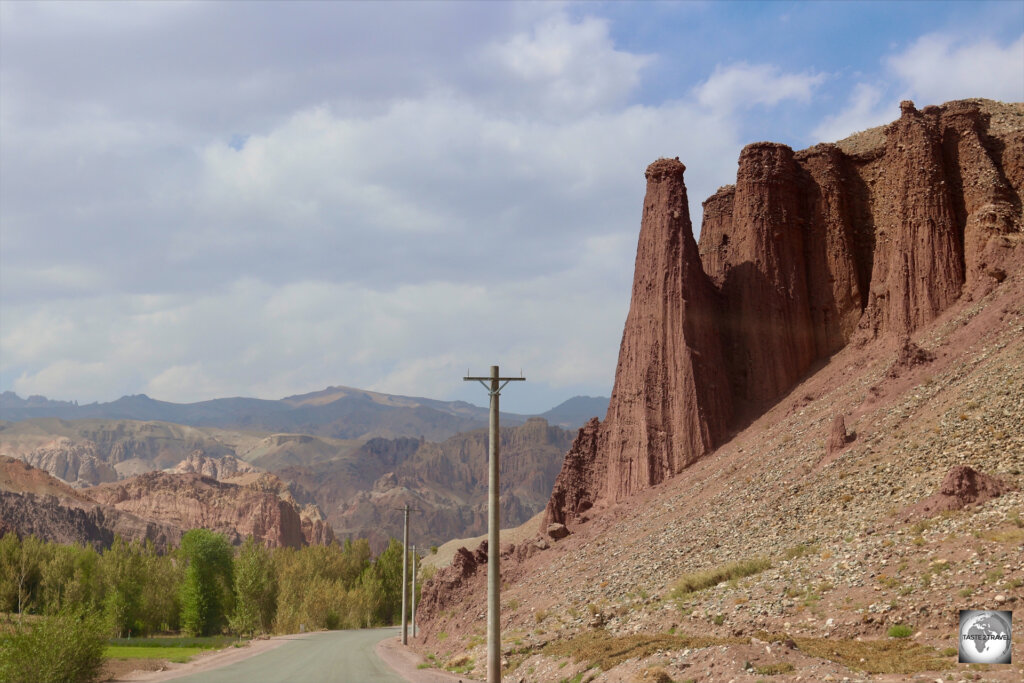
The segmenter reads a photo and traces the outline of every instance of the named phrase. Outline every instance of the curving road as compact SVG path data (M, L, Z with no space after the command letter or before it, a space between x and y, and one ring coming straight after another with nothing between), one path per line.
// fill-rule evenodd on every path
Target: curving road
M375 646L379 641L395 636L401 629L395 628L365 630L333 631L305 635L291 640L269 651L217 669L173 679L175 683L405 683L407 682L384 663L375 653Z

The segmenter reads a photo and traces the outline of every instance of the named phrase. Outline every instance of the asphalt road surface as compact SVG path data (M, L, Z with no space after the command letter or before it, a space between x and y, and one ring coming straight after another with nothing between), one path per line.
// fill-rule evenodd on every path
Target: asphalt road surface
M401 629L385 628L316 633L291 640L272 650L214 670L173 679L173 683L407 683L375 654L375 645L380 641L396 635Z

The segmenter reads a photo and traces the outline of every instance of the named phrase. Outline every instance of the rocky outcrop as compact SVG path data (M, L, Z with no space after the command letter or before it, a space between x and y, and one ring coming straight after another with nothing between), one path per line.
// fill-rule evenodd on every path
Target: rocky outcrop
M724 437L731 414L729 393L717 321L718 297L703 271L690 224L683 165L677 160L662 159L650 165L645 173L648 183L637 253L632 299L623 335L615 381L602 437L606 452L607 468L606 494L616 501L665 480L711 450Z
M844 449L855 437L847 432L844 416L838 415L833 418L826 447L827 455L833 455Z
M294 505L273 494L245 486L224 483L196 474L174 474L151 472L127 480L84 490L88 495L98 502L147 519L158 520L183 529L206 528L226 535L231 542L239 544L250 534L270 547L284 546L297 548L306 544L299 513Z
M886 128L886 146L876 202L877 228L866 320L874 336L893 333L907 335L933 319L959 297L964 281L963 243L944 164L941 129L936 116L918 111L910 101L901 102L901 118Z
M581 429L567 456L548 505L542 529L585 511L599 498L619 500L671 477L715 447L726 435L731 414L730 392L718 323L719 296L703 270L690 224L683 165L678 160L662 159L650 165L645 173L648 184L637 251L632 300L622 339L615 382L605 422L591 421Z
M222 480L244 474L259 471L255 467L230 455L225 455L218 457L208 457L203 450L195 450L189 454L187 458L168 471L177 474L196 473L213 479Z
M116 534L127 540L151 541L160 552L180 542L181 530L173 526L149 520L99 504L79 490L74 489L42 470L15 459L0 456L0 537L6 533L14 533L20 536L33 535L49 541L61 543L85 543L101 548L109 546Z
M90 486L106 482L117 481L118 475L114 468L100 458L97 451L97 445L90 440L75 442L70 439L61 437L36 449L25 455L23 459L32 466L45 471L76 486Z
M553 523L571 524L592 506L621 500L676 474L715 448L733 430L763 413L796 385L813 367L852 342L867 344L883 338L900 350L891 377L933 358L909 340L913 333L942 314L967 290L995 287L1024 264L1021 193L1024 188L1024 105L968 100L920 110L904 101L898 121L833 144L821 144L796 153L784 145L762 142L747 145L740 154L736 184L721 188L704 203L704 219L699 248L691 237L682 163L662 159L649 166L630 311L625 324L612 398L605 420L586 424L569 450L550 497L540 532ZM834 425L830 453L846 444L845 425Z
M854 334L866 302L868 274L863 266L863 257L859 256L857 222L855 173L850 161L835 144L819 144L796 155L796 160L804 172L803 191L805 202L805 245L808 304L814 339L814 358L824 358L842 349Z
M927 518L940 513L962 509L968 505L979 504L1007 493L1014 488L1010 483L977 471L970 466L959 465L951 468L944 477L937 491L932 495L920 501L905 512L903 518L909 520L922 517Z

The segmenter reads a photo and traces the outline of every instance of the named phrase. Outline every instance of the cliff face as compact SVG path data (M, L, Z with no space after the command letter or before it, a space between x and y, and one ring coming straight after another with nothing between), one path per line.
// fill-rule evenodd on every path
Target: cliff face
M563 506L582 511L598 497L623 498L669 478L715 447L725 435L731 415L728 382L721 353L722 344L717 322L718 295L703 271L689 218L683 166L678 160L663 159L651 164L646 173L648 184L636 260L632 302L621 344L616 379L605 422L599 428L593 421L581 429L563 467L563 477L548 508L551 521L564 521ZM600 464L591 464L600 452Z
M1024 105L970 99L918 111L911 102L902 102L900 119L885 127L795 153L784 145L762 142L749 145L740 154L736 185L723 187L705 202L699 249L691 234L682 163L662 159L649 166L632 297L623 335L612 398L604 422L593 421L580 430L556 481L543 524L572 522L597 503L618 501L675 474L722 443L730 431L762 413L800 381L812 367L853 341L864 344L904 338L941 315L964 294L993 288L1024 263L1021 192L1024 188Z
M174 474L152 472L115 483L102 485L83 491L91 498L100 503L137 516L170 524L182 529L206 528L226 535L232 543L240 543L250 534L270 547L287 546L297 548L307 544L298 506L273 492L254 487L221 482L196 474ZM321 529L321 539L328 535Z

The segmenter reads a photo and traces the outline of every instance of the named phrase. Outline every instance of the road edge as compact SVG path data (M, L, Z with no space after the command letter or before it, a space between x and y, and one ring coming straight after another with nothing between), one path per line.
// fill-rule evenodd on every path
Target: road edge
M380 659L400 676L411 683L480 683L475 680L443 670L434 668L418 668L425 660L420 654L401 644L400 635L382 640L375 645L375 652Z

